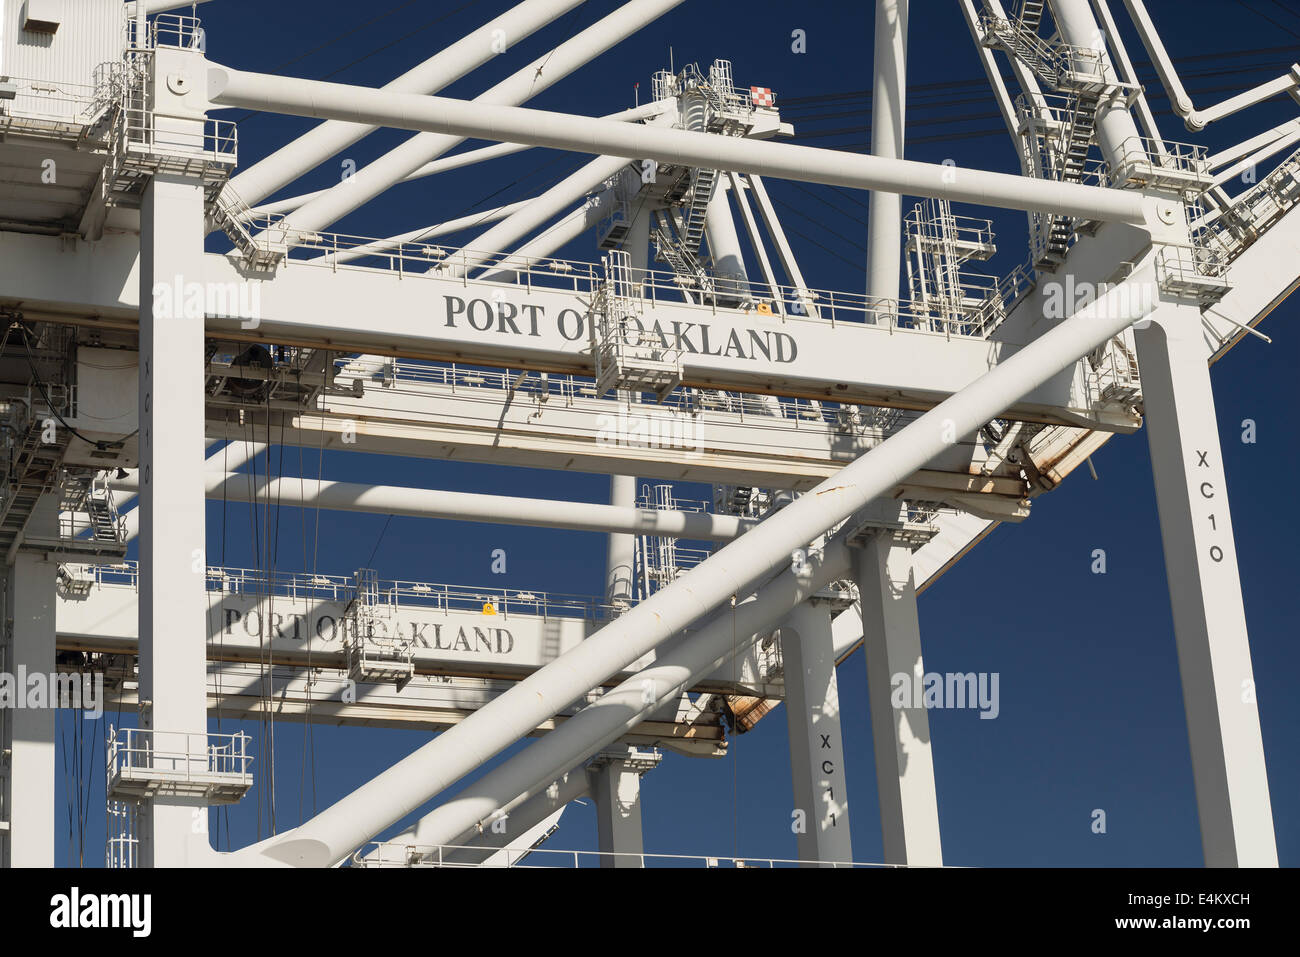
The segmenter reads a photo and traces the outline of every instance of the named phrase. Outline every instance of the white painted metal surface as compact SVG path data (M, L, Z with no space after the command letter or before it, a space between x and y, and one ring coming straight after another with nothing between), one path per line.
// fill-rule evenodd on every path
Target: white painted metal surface
M1002 520L1015 521L1114 434L1148 427L1206 864L1276 866L1275 840L1248 636L1207 369L1300 285L1300 171L1294 119L1217 153L1162 140L1110 9L1087 0L961 6L1024 176L904 160L908 0L876 2L871 156L767 141L790 132L769 89L734 87L730 60L653 76L653 102L597 118L520 106L682 2L631 0L468 102L433 95L579 7L582 0L525 0L378 90L232 70L206 57L206 32L184 2L83 0L20 32L20 3L0 6L0 299L5 335L7 463L0 462L0 528L8 547L3 665L91 670L109 655L123 669L110 695L141 716L110 739L108 860L157 866L204 864L518 866L573 799L595 796L602 867L651 863L640 827L640 781L665 750L714 757L780 699L787 703L799 855L806 862L851 863L843 738L834 664L864 643L886 864L941 865L939 811L926 709L891 701L896 677L924 673L916 596ZM591 531L604 592L588 599L507 588L385 581L363 567L350 578L207 567L204 493L230 501ZM289 718L443 733L302 825L220 856L200 826L207 806L241 801L256 779L245 733L208 734L211 711L248 721ZM205 442L248 438L253 421L291 446L610 473L608 506L253 474L261 444L236 444L203 461ZM533 147L587 155L583 167L537 197L381 240L318 232L400 184ZM943 310L900 293L901 194L1027 211L1031 262L968 298L950 215L937 216L926 268L947 269ZM809 288L763 176L871 191L865 295ZM0 714L0 858L7 864L53 864L54 710ZM1193 130L1299 88L1300 68L1201 110L1194 107L1141 0L1125 3L1178 113ZM236 132L205 114L232 106L326 121L235 176ZM345 184L264 204L265 200L383 126L416 133ZM392 842L369 841L526 736L536 740L430 810ZM682 504L672 482L713 482L713 507ZM550 258L585 234L599 239L597 262ZM669 425L669 442L628 441L635 422ZM1092 301L1053 302L1064 282L1097 289ZM59 179L39 183L32 157L57 156ZM212 227L235 243L231 256L203 252ZM1232 180L1260 163L1274 167L1243 191ZM663 483L639 508L636 475ZM444 157L467 137L496 144ZM139 566L119 562L138 531Z

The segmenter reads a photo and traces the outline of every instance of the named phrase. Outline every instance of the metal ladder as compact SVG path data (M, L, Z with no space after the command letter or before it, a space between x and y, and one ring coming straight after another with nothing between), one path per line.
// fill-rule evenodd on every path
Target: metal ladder
M1058 163L1058 179L1062 182L1081 183L1088 154L1096 131L1096 115L1100 100L1099 94L1092 92L1081 92L1076 96L1073 114L1064 135ZM1050 221L1045 252L1039 263L1046 265L1056 265L1063 261L1075 231L1073 217L1055 214Z
M986 16L984 24L984 43L989 46L1000 45L1031 69L1036 74L1054 88L1058 87L1068 65L1063 62L1060 50L1039 36L1037 31L1042 12L1042 4L1038 3L1037 21L1028 22L1022 18L999 20ZM1025 4L1031 8L1036 4Z
M15 451L12 470L5 488L0 490L0 547L7 551L23 533L34 509L41 496L53 490L58 483L59 467L71 439L70 429L58 428L54 443L45 443L41 441L44 428L40 420L34 420L24 435L21 446Z
M676 239L662 224L655 231L657 257L671 265L675 274L685 283L696 288L702 301L711 300L714 294L713 279L704 268L695 254ZM689 287L685 290L689 296Z
M92 486L86 500L87 512L90 517L94 540L118 544L119 538L119 529L116 510L110 492L105 488L99 488Z
M1018 18L1023 28L1032 33L1037 33L1041 23L1045 5L1044 0L1022 0L1021 10Z
M718 171L713 169L695 169L693 175L693 184L690 203L684 218L683 237L682 241L686 251L695 254L700 249L705 230L707 211L715 192L719 177Z

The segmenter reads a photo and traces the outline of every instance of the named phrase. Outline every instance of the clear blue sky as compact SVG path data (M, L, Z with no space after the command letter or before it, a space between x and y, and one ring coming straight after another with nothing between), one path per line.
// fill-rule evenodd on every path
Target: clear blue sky
M1036 501L1028 522L999 528L922 597L920 611L927 670L1001 673L1001 715L991 722L970 711L934 711L930 714L945 861L965 865L1200 865L1201 853L1182 701L1145 435L1114 438L1094 458L1099 482L1078 471L1058 490ZM1293 611L1296 523L1283 491L1298 467L1293 386L1300 302L1292 299L1266 321L1273 346L1249 338L1213 369L1281 861L1299 864L1300 704L1290 685L1300 668ZM532 102L538 107L599 115L632 105L633 86L667 64L730 58L738 85L770 86L781 99L863 91L870 87L870 3L687 0L680 8ZM507 0L359 4L332 0L217 0L201 8L212 58L235 67L378 86L510 6ZM779 709L733 742L726 760L687 759L670 754L642 785L647 852L793 857L785 714ZM593 594L601 592L605 545L599 535L394 518L372 563L382 577L502 585L489 571L492 548L508 549L510 587ZM910 45L913 84L970 82L935 93L912 87L908 156L1015 172L1015 153L1002 127L956 5L915 2ZM1187 60L1189 90L1233 92L1280 74L1300 53L1300 15L1293 3L1151 0L1150 9L1175 60L1240 51L1259 51L1225 61ZM578 156L534 150L487 166L444 174L395 189L336 226L339 232L381 237L532 195L584 161ZM316 728L314 761L304 758L302 724L277 725L278 819L283 830L427 741L419 732ZM332 453L325 456L326 478L596 501L607 496L606 477ZM809 283L819 288L862 290L866 210L827 188L773 185ZM881 860L863 660L858 652L839 668L856 860ZM617 5L614 0L594 0L444 92L468 99ZM347 575L364 562L385 528L385 517L336 514L322 520L320 571ZM245 166L311 125L298 119L258 116L240 123L241 153ZM870 120L862 96L795 111L801 133L863 127ZM1295 115L1295 104L1272 103L1217 126L1200 142L1219 148ZM280 569L308 568L314 561L297 512L286 507L280 518ZM548 847L595 849L595 814L590 805L572 807ZM1022 214L993 214L1003 248L994 264L1002 273L1027 257ZM225 563L253 565L247 510L229 507ZM255 793L228 815L236 846L257 836ZM408 135L381 132L348 152L361 166ZM222 561L221 505L209 504L209 559ZM339 177L335 160L284 194L328 186ZM866 150L862 130L799 142ZM87 862L100 863L103 822L96 810L89 819ZM67 859L66 792L60 781L58 862ZM1165 113L1161 130L1173 141L1193 138ZM1108 575L1089 572L1094 548L1107 550ZM327 42L400 5L403 9L319 50ZM1092 809L1107 811L1107 834L1090 832ZM1258 443L1242 444L1240 422L1257 422ZM586 239L562 255L586 259L595 245ZM807 53L791 52L793 30L806 31ZM297 474L300 452L286 449L282 468ZM708 498L706 487L682 486L685 497ZM314 474L315 454L303 453L307 474ZM103 775L91 782L97 809Z

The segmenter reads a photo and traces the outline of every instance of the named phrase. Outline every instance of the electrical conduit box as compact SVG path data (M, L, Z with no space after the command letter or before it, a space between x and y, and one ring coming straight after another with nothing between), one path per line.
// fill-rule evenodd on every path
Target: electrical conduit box
M23 31L52 35L56 33L63 19L63 6L64 0L26 0L21 21Z

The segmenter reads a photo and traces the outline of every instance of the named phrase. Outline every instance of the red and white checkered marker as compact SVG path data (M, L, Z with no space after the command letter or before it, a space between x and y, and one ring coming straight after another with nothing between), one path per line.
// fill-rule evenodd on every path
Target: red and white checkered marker
M750 90L752 104L759 107L772 107L774 104L774 96L772 92L769 88L757 87L751 87Z

